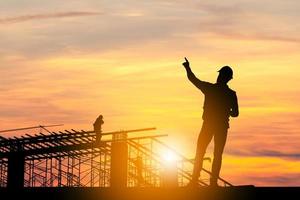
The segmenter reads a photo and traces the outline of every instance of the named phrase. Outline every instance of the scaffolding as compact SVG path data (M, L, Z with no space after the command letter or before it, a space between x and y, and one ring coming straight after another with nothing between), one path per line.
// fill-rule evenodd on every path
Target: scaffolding
M15 188L28 187L134 187L162 187L175 186L181 187L186 185L191 179L191 174L193 163L193 159L188 159L165 144L160 138L168 135L144 135L132 137L131 133L150 131L155 130L155 128L147 128L143 129L137 129L102 133L102 136L110 136L112 138L100 141L96 141L96 134L94 131L74 130L74 129L55 132L48 131L47 134L41 133L32 135L28 134L18 137L8 138L0 137L0 187L11 187ZM161 156L161 152L166 150L175 152L176 156L176 160L170 165L165 163ZM207 186L211 172L203 168L200 180L198 185ZM219 177L219 183L225 186L232 186L229 182Z

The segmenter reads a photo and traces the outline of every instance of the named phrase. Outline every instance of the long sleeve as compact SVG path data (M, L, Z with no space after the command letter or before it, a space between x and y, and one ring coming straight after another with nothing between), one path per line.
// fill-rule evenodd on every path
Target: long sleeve
M188 79L199 89L204 93L206 92L208 88L208 87L212 84L204 81L202 81L196 77L189 66L185 66L185 67L187 74Z
M234 117L238 117L239 115L239 109L237 96L235 92L234 91L232 106L230 113L230 116Z

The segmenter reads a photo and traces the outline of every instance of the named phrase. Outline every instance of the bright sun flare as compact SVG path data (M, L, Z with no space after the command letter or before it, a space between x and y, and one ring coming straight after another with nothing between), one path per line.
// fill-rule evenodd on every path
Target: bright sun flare
M164 152L162 156L165 161L168 162L173 162L177 160L177 156L173 151L169 150L168 150Z

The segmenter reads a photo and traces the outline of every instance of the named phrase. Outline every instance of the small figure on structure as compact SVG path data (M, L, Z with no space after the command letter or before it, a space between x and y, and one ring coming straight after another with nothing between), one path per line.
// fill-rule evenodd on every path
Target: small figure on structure
M190 185L197 185L199 176L202 169L203 160L207 147L212 139L214 137L214 156L212 166L212 170L210 182L210 186L217 186L217 180L218 180L221 167L223 150L226 142L228 127L229 129L229 117L236 117L239 115L238 102L236 92L230 89L227 84L233 77L233 73L232 69L228 66L223 66L218 72L220 73L215 84L211 83L200 80L195 76L190 67L189 62L185 57L185 61L183 64L186 70L188 79L205 95L203 110L203 116L202 114L203 121L202 128L199 135L197 145L195 161L192 178Z
M144 180L142 173L143 169L143 161L141 156L138 156L134 162L134 163L136 167L137 183L138 187L140 187L144 186L145 181Z
M96 142L98 145L101 141L102 133L102 124L104 124L103 117L101 114L96 120L93 125L94 129L94 131L96 134Z

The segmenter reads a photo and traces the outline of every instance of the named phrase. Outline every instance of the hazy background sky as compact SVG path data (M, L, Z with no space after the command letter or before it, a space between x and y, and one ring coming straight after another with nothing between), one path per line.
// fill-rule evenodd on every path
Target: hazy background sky
M193 157L196 146L196 141L202 122L202 110L203 96L187 79L184 69L181 65L184 55L190 60L192 68L199 78L213 83L216 79L218 69L224 65L230 65L234 70L234 78L229 84L238 94L240 109L240 117L232 120L225 152L221 176L235 184L276 185L284 186L300 184L300 97L299 92L300 36L300 2L292 0L225 0L221 1L211 0L121 0L84 0L53 0L49 1L31 0L24 1L11 0L0 2L0 130L43 124L65 123L63 128L91 129L93 121L100 114L104 115L104 131L157 126L157 132L170 134L166 141L189 157ZM6 133L1 136L9 137L13 133ZM211 147L207 154L211 155Z

